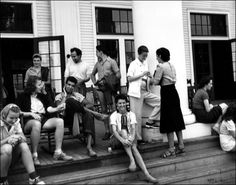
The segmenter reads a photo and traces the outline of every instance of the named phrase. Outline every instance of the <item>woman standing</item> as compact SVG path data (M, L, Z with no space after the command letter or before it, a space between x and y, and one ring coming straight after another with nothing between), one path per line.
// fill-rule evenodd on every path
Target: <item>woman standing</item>
M45 86L43 86L42 93L46 94L48 93L51 97L53 93L50 82L49 73L49 69L50 68L41 66L42 60L42 58L40 54L34 54L32 58L33 60L33 66L30 67L26 72L24 82L26 86L26 84L30 76L36 76L40 77L42 81ZM54 98L53 96L52 98Z
M180 102L178 93L175 87L176 79L176 72L174 66L169 62L170 58L170 53L168 49L164 48L160 48L156 50L156 57L159 63L156 70L154 77L151 81L154 85L161 85L161 93L160 126L160 133L166 133L168 139L169 149L163 153L161 157L166 158L170 157L174 157L178 154L185 154L183 140L182 131L185 127L183 117L180 106ZM178 140L178 147L179 148L175 149L174 142L174 132L176 133Z

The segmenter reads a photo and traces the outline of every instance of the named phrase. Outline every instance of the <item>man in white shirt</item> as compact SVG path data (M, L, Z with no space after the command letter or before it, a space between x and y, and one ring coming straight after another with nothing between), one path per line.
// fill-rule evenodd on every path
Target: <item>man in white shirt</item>
M131 62L130 67L129 65L127 76L129 84L128 94L130 97L130 107L131 111L135 113L137 120L137 126L136 130L137 138L139 142L142 142L142 117L143 103L145 103L153 108L153 109L149 117L147 122L149 123L153 123L158 120L160 112L160 100L157 95L154 94L150 92L149 88L150 82L150 78L152 78L149 71L148 70L148 65L146 59L148 55L148 48L145 46L140 46L138 49L138 58Z
M88 74L89 68L89 67L86 62L82 61L82 51L78 48L72 48L70 51L72 60L68 61L67 66L66 64L65 74L64 72L65 81L70 76L72 76L76 78L78 83L75 89L75 91L80 93L84 96L86 96L86 87L85 83L89 81L90 79L90 75Z

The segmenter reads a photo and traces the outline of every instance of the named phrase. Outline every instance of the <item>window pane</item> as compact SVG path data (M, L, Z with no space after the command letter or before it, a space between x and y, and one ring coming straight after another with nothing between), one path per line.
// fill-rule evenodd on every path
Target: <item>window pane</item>
M117 10L112 10L112 21L120 21L119 15L119 11Z
M128 22L133 22L132 15L132 11L128 11Z
M190 14L192 15L190 15L191 20L191 24L195 24L195 15Z
M60 44L59 40L55 40L53 41L49 41L50 47L50 53L59 53L60 51Z
M202 18L202 25L207 25L207 16L203 15Z
M48 41L42 41L38 43L39 51L40 54L48 54L49 53L49 49L48 44L49 46Z
M128 23L129 27L129 33L133 33L133 24L132 23Z
M196 24L199 24L197 25L201 24L201 19L200 15L196 15Z
M52 88L55 88L57 94L58 93L62 92L61 80L52 80L51 82Z
M204 35L208 35L208 27L206 26L202 26L202 32L203 30L202 34Z
M202 35L202 33L201 26L197 26L196 29L197 27L197 34L195 35Z
M41 65L45 67L49 67L50 66L49 61L49 55L47 54L41 54L42 60L42 64Z
M126 21L127 23L128 19L127 11L122 11L124 10L120 11L121 21Z
M128 33L128 23L121 23L121 33Z
M31 10L31 4L29 3L0 3L0 31L3 32L12 33L10 32L17 33L33 33L32 21Z
M60 60L60 54L51 54L50 57L51 67L56 66L60 66L61 64L61 60L60 62L61 58Z
M115 33L121 33L120 28L121 30L120 26L120 22L116 22L115 25Z
M125 41L125 48L126 52L131 52L132 46L131 45L131 41Z
M51 78L52 80L55 79L61 79L61 67L51 67L50 70L51 74Z

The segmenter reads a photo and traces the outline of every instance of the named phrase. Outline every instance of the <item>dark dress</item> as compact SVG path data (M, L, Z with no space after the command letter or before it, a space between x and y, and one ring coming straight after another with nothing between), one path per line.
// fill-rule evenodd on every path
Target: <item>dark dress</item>
M168 133L178 131L185 129L185 124L183 118L182 112L181 112L179 96L176 89L174 84L170 85L161 86L161 97L160 124L160 132L163 133Z

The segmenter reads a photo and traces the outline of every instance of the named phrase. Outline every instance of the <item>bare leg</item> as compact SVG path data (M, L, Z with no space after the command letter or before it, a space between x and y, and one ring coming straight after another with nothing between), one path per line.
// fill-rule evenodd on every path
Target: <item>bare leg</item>
M21 153L22 161L26 169L26 170L29 174L35 171L34 163L33 162L31 153L27 144L28 143L20 143L19 146L18 146Z
M0 167L1 171L0 172L0 177L7 177L8 173L8 170L10 166L12 159L12 146L10 144L6 144L2 146L1 145L0 156L0 160L1 158L0 163L1 161L0 165L1 163Z
M174 146L174 132L169 132L171 133L167 133L168 143L169 145L169 149L170 151L174 151L175 147Z
M43 126L44 129L51 129L55 128L56 129L55 132L55 137L56 151L61 150L63 138L64 136L64 123L63 119L59 118L50 118L50 119L46 121L46 122Z
M32 119L27 122L24 130L26 131L24 132L30 132L31 135L30 136L32 144L31 146L32 148L32 154L37 153L37 150L40 139L41 125L41 124L38 120L34 120Z
M182 131L177 131L176 133L178 141L178 145L180 149L183 149L184 147L183 136Z
M136 169L136 165L135 160L132 153L131 146L123 146L130 160L129 170L131 171L135 171ZM120 135L123 137L121 138L127 139L128 135L126 130L121 130Z
M91 157L97 156L96 152L94 152L91 145L92 139L92 135L90 134L88 134L87 139L87 145L88 155Z
M132 145L132 150L137 163L141 169L144 173L146 178L149 182L158 182L158 180L156 178L152 177L148 171L144 162L141 155L140 154L135 143Z

